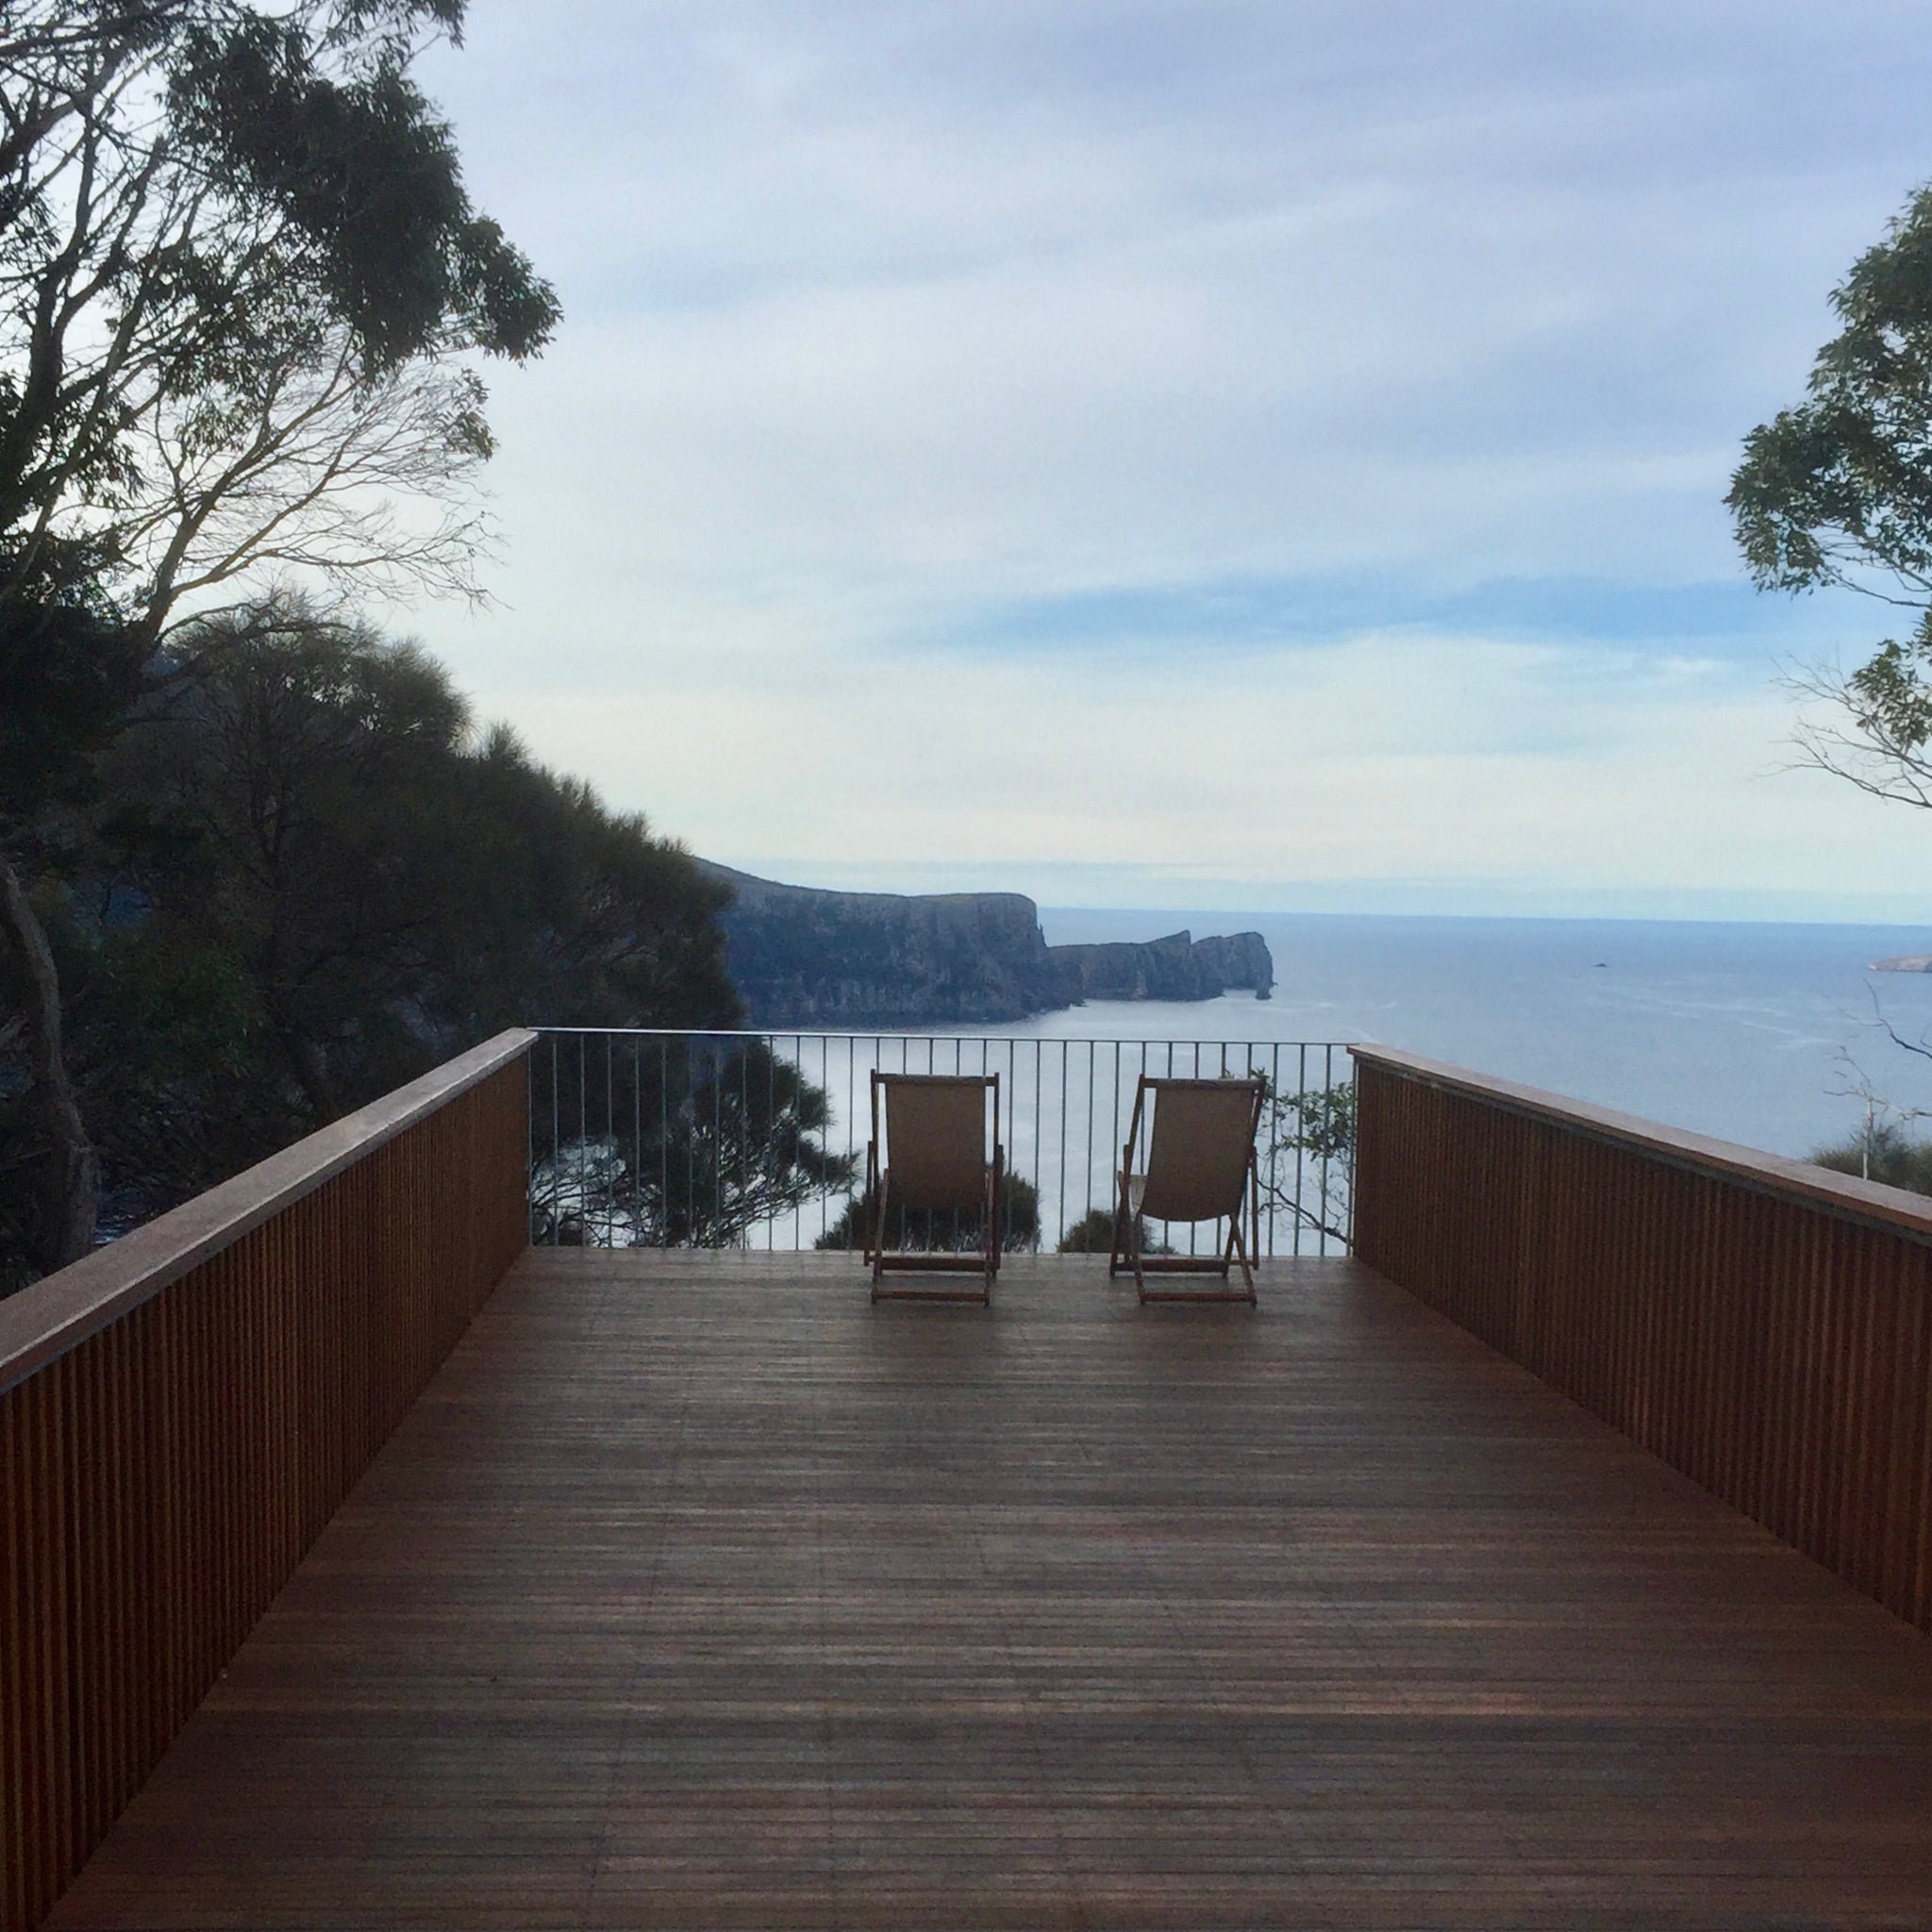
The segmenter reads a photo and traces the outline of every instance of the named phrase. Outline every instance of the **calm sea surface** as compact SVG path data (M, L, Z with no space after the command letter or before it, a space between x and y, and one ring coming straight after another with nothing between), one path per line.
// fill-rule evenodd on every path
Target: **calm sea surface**
M1898 1105L1932 1109L1932 1063L1893 1046L1876 1022L1879 1010L1908 1040L1932 1034L1932 975L1870 974L1872 960L1932 949L1932 930L1898 927L1043 910L1049 942L1149 939L1187 926L1196 935L1256 928L1268 940L1279 980L1272 1001L1239 994L1202 1004L1096 1003L1001 1030L1024 1037L1266 1041L1360 1039L1387 1043L1762 1149L1798 1156L1851 1135L1864 1120L1864 1103L1845 1091L1860 1078Z

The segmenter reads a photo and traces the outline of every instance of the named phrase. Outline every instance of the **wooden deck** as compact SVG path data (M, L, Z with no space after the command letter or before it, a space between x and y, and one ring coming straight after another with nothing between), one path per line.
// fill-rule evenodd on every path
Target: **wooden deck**
M1932 1925L1932 1644L1400 1292L1345 1262L1271 1264L1258 1308L1141 1309L1090 1260L1014 1262L987 1311L871 1305L851 1259L534 1253L497 1292L53 1916L57 1927L534 1925Z

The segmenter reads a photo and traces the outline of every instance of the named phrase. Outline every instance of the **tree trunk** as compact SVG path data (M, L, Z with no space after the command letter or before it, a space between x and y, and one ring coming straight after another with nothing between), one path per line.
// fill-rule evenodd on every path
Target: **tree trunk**
M8 856L0 852L0 920L25 964L28 1006L25 1020L34 1082L53 1156L46 1193L45 1241L39 1262L50 1272L85 1256L92 1246L98 1208L99 1178L97 1155L87 1136L63 1055L61 998L56 966L44 930Z

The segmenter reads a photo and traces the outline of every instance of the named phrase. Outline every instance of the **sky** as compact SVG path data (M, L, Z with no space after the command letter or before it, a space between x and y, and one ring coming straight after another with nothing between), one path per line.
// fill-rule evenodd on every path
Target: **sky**
M444 658L479 709L695 852L772 877L860 890L1018 890L1054 906L1794 919L1923 918L1932 874L1932 821L1793 765L1794 668L1868 655L1886 614L1855 599L1762 596L1743 577L1722 499L1748 430L1800 396L1839 279L1932 171L1932 46L1920 7L1853 0L473 0L463 48L430 54L421 78L455 125L473 192L557 285L565 320L541 362L490 371L498 549L487 610L428 605L392 616Z

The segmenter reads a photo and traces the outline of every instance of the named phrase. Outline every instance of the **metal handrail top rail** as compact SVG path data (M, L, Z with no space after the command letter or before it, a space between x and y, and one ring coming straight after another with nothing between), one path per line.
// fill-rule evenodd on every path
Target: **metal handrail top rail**
M921 1026L885 1026L858 1030L786 1025L757 1028L690 1026L659 1027L558 1025L531 1022L531 1030L541 1035L632 1038L773 1040L796 1038L860 1041L906 1039L941 1039L1029 1041L1077 1045L1217 1045L1324 1047L1354 1052L1357 1043L1343 1039L1292 1040L1234 1034L1136 1035L1057 1035L1004 1032L996 1029L1010 1023L971 1023Z

